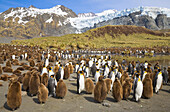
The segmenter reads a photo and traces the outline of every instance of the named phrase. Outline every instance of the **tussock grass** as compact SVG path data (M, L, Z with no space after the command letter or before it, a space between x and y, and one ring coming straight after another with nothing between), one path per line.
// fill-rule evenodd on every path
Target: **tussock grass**
M131 26L125 26L124 30L122 25L120 28L119 26L104 26L106 27L102 27L90 30L84 33L80 34L72 34L66 35L59 37L49 37L35 38L27 40L16 40L12 41L12 44L22 45L26 45L33 46L38 45L42 47L42 48L46 48L49 47L53 49L68 49L72 48L76 49L79 48L84 49L97 48L101 48L120 47L144 47L163 46L170 46L170 36L166 36L159 32L155 32L141 27ZM116 31L115 32L115 27L116 27ZM130 28L130 30L127 29Z

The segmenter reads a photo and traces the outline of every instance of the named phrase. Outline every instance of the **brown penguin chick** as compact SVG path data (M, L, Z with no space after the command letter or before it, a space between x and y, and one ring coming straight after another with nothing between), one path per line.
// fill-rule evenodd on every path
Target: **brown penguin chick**
M23 66L28 64L24 62L23 62L19 64L21 65L19 66Z
M23 67L25 70L29 70L31 67L28 65L23 65Z
M4 74L0 76L0 80L7 81L8 81L8 74Z
M130 95L132 88L132 80L130 79L126 79L125 82L122 87L123 87L123 99L127 100Z
M24 67L18 67L17 70L24 71L25 70Z
M32 68L33 66L34 68L35 64L34 60L30 60L30 63L29 63Z
M33 71L33 70L38 72L38 69L33 67L30 67L29 70L32 71Z
M106 78L104 81L106 82L107 90L107 92L108 94L111 89L112 80L110 78Z
M68 79L70 76L70 68L67 66L65 66L64 71L64 79Z
M45 73L41 76L41 83L43 83L47 88L48 84L48 75L49 74Z
M14 110L20 107L22 101L21 92L21 86L19 82L17 81L15 81L11 83L8 90L7 97L7 103L8 107L9 107L13 110Z
M41 72L42 72L43 66L41 63L38 67L38 71Z
M126 79L130 77L129 76L128 73L124 71L122 75L120 81L122 85Z
M29 84L29 92L31 96L36 95L38 91L38 87L40 84L40 78L38 72L34 72L31 76Z
M57 84L56 91L56 97L60 98L64 98L64 96L65 96L67 92L67 88L66 85L62 79L60 79Z
M104 76L100 76L98 81L94 89L94 99L99 102L101 102L99 103L104 102L102 101L106 98L107 94L107 87L105 82L103 78L104 78Z
M73 66L70 62L69 64L70 74L72 74L74 70Z
M3 64L4 62L2 58L0 56L0 64Z
M20 70L16 70L12 73L18 76L22 75L21 74L21 71Z
M45 103L48 98L48 90L46 86L42 83L41 83L38 88L38 94L37 92L39 102L41 103Z
M6 66L11 67L12 67L11 62L9 59L6 63Z
M123 91L122 86L119 80L117 79L119 78L116 78L113 84L112 92L113 96L116 100L118 102L122 100L123 96Z
M145 79L143 81L143 95L142 93L143 97L147 98L151 98L153 95L153 90L152 81L150 77L150 74L146 74Z
M25 76L21 75L19 76L18 77L18 82L22 83L23 79L23 77Z
M55 61L55 57L51 56L49 58L49 62L54 62Z
M91 94L93 93L94 89L94 85L93 81L89 78L87 78L85 82L85 85L86 93Z
M28 90L29 86L29 84L31 76L31 72L29 72L31 71L27 72L23 78L22 84L23 82L23 88L24 90Z
M8 80L13 81L17 81L18 80L18 76L14 74L13 74L9 76L8 75Z
M59 69L59 66L57 65L55 66L53 71L55 72L53 73L57 73Z
M0 64L0 76L2 73L2 68Z
M2 67L3 71L3 72L12 73L13 73L13 69L11 67L5 66L7 67Z

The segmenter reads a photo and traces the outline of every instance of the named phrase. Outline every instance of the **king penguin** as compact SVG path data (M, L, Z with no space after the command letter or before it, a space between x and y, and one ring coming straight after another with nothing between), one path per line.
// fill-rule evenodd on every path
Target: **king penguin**
M47 69L44 63L43 68L41 74L41 76L45 73L49 74L48 73Z
M84 91L85 87L85 80L84 73L85 72L81 71L77 74L77 93L80 94L83 89Z
M95 81L97 84L98 81L99 76L100 78L100 70L98 68L95 74Z
M140 78L139 74L136 74L136 79L134 81L134 85L133 89L134 93L133 94L133 98L134 98L136 102L138 102L142 95L143 91L143 84Z
M163 78L162 73L160 69L158 69L158 71L155 77L154 82L153 89L154 87L154 92L158 94L159 90L161 87L163 80Z

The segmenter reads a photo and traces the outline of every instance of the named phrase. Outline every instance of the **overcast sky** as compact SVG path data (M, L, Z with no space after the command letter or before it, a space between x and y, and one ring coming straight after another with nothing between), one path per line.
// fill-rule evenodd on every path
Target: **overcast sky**
M8 9L12 7L16 8L17 7L28 7L31 5L33 5L38 8L44 9L46 8L50 8L57 5L63 5L67 7L68 8L72 9L76 14L81 13L93 12L96 13L101 12L105 10L110 9L122 10L128 8L132 8L142 6L146 6L161 7L170 8L170 0L0 0L0 12L3 12Z

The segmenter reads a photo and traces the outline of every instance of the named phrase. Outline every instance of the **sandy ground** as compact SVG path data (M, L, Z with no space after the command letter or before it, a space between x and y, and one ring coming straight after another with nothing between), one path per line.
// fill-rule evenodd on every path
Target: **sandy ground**
M115 101L111 93L108 94L106 100L105 98L104 103L106 103L110 105L110 107L102 106L104 105L95 101L94 102L93 94L86 94L85 90L81 95L76 94L76 74L71 74L70 80L71 79L75 79L71 81L67 80L63 80L66 84L68 89L67 94L64 99L59 99L51 97L50 96L45 104L39 104L38 101L37 96L32 97L28 96L26 92L22 90L22 103L19 109L16 110L16 112L48 112L57 112L55 111L62 112L112 112L128 112L126 111L134 112L138 112L136 111L143 112L168 112L170 109L170 84L168 85L164 85L162 89L159 93L158 95L154 93L153 97L150 99L143 99L143 97L139 103L138 103L131 100L132 96L132 94L129 98L129 101L127 101L123 100L119 102L115 102ZM7 99L6 96L8 89L8 82L4 82L0 80L0 83L1 81L3 85L4 86L0 87L0 112L6 112L11 111L8 107L6 103ZM20 66L13 66L14 70Z

